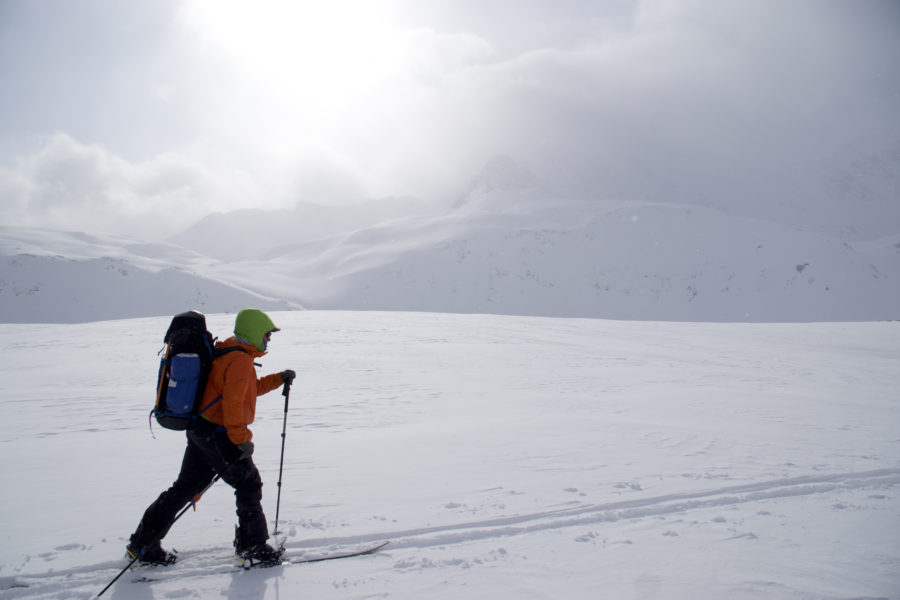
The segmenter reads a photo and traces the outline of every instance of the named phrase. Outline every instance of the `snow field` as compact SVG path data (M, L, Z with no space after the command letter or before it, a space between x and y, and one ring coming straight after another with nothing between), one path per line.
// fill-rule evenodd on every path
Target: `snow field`
M111 598L498 598L900 598L900 411L896 394L900 349L897 323L770 325L659 323L472 315L311 311L273 314L279 328L259 374L291 368L299 373L290 397L280 525L294 557L389 538L392 545L369 557L241 573L228 567L235 512L231 490L219 483L172 530L164 545L180 550L181 561L172 568L131 572L107 593ZM1 514L0 596L12 598L92 598L121 567L124 544L147 504L175 478L183 449L181 434L147 426L161 341L169 319L150 318L71 325L0 325L0 342L5 349L0 394L5 416L0 438L6 487ZM267 516L274 521L284 399L275 391L259 400L254 431ZM233 315L209 315L210 330L224 337Z

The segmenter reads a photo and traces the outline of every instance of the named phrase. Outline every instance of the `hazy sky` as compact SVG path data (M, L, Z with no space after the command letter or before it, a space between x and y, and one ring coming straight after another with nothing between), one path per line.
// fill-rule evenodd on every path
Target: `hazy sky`
M889 0L664 0L627 2L618 0L332 0L324 1L131 0L0 0L0 216L5 224L104 229L154 237L169 231L147 224L188 221L207 211L250 206L287 207L303 200L330 204L386 195L410 195L442 201L458 193L490 158L504 154L530 167L541 180L585 196L704 201L817 164L849 149L882 149L900 144L900 2Z

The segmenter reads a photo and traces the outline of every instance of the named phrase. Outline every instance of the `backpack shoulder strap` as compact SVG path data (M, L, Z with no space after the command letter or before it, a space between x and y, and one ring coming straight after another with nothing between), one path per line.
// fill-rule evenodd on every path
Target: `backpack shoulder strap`
M240 351L245 353L249 355L249 353L246 349L236 346L232 346L227 348L222 349L214 348L213 351L213 360L231 352L236 351Z

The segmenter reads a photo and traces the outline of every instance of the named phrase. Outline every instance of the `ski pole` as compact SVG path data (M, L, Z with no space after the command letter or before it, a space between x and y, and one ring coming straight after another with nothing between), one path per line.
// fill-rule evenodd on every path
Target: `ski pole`
M200 498L214 483L220 479L220 475L216 475L209 484L186 505L173 519L167 528L161 531L166 531L174 525L191 507L196 505ZM137 555L95 596L98 598L104 594L141 556ZM151 545L159 541L162 536L159 533L147 546Z
M279 476L277 484L277 500L275 524L273 535L279 535L278 526L280 507L280 500L282 485L282 477L284 458L285 443L286 437L286 426L288 411L290 388L291 382L286 380L282 393L285 399L284 410L283 430L281 435L282 439L281 455L279 471Z

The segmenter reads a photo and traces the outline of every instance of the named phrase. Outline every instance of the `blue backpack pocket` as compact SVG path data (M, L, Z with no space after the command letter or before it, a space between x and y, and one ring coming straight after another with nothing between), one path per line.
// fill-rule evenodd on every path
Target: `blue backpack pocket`
M166 407L168 411L177 415L191 415L194 410L202 369L201 359L198 354L190 353L182 353L171 356L168 387L166 394Z

